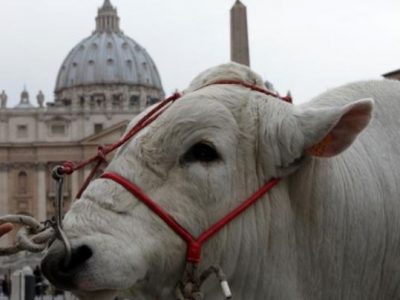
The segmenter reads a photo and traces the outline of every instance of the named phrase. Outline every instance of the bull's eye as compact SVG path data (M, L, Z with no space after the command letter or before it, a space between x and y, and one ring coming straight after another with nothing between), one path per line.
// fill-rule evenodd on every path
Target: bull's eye
M195 161L204 162L211 162L219 159L220 157L218 153L215 149L214 146L205 142L199 142L191 147L185 154L183 158L185 162L197 162Z

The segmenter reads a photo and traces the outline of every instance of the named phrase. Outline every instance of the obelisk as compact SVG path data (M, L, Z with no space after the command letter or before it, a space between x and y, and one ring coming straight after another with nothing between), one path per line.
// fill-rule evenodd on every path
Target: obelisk
M247 12L246 7L239 1L241 0L237 0L233 6L230 11L231 17L231 60L238 63L248 66L250 66L249 49L248 35L247 20Z

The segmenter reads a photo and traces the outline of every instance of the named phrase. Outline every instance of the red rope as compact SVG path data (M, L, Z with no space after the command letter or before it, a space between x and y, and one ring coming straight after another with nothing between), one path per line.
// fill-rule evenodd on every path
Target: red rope
M136 125L131 128L131 130L115 143L109 146L99 146L98 149L97 155L90 158L75 165L72 161L65 161L60 172L69 175L75 171L81 169L90 164L96 162L96 164L91 171L89 175L85 180L76 197L76 198L80 198L83 192L87 187L97 172L100 167L103 163L107 163L106 156L111 152L118 148L125 143L145 127L152 123L156 119L162 114L166 108L166 105L173 102L181 97L180 93L176 93L168 98L163 100L143 117Z
M197 238L194 237L184 228L169 214L148 196L137 186L120 175L115 173L103 173L100 178L113 180L121 185L130 192L156 214L187 243L187 251L186 260L191 263L198 264L201 258L201 248L204 243L230 222L247 209L276 185L281 179L272 179L264 185L250 197L220 220L206 230ZM97 172L102 164L107 163L106 156L111 152L118 148L159 117L168 107L167 105L175 101L181 97L180 93L175 93L174 95L162 101L150 111L119 140L115 143L109 146L99 146L98 151L96 155L76 165L72 162L68 161L64 163L60 172L66 174L70 174L77 170L82 168L89 164L96 162L96 164L84 182L76 198L80 198L83 192ZM241 81L233 80L219 80L202 87L218 84L230 84L239 85L291 103L293 99L289 96L283 97L269 90L258 87Z
M79 199L84 191L103 163L107 163L106 157L108 154L121 146L129 140L144 128L150 124L162 114L168 107L167 105L175 101L181 97L180 93L176 92L171 96L163 100L150 111L134 126L120 140L109 146L99 146L97 154L94 156L77 164L70 161L65 161L59 172L69 175L75 171L81 169L90 164L96 162L88 177L85 180L76 197ZM264 94L269 95L287 102L292 103L292 98L289 96L283 97L278 94L266 89L244 82L237 80L218 80L202 87L203 88L211 85L220 84L228 84L239 85Z
M239 85L259 92L282 100L287 102L292 103L292 97L289 95L285 96L281 96L277 93L271 91L267 89L258 87L258 86L241 81L237 80L218 80L206 85L207 86L219 84L235 85Z
M206 230L197 238L194 237L183 227L167 212L148 196L138 187L136 185L120 175L113 172L109 172L101 175L100 178L112 180L121 185L143 203L157 215L177 234L187 243L187 249L186 260L191 263L198 264L201 258L201 248L204 243L219 231L226 225L246 210L276 185L281 179L272 179L264 185L250 197L243 202L237 207L221 219Z

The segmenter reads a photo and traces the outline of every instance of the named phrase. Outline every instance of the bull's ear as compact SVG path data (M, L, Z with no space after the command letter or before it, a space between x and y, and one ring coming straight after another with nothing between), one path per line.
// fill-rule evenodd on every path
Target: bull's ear
M370 120L373 107L373 99L362 99L343 106L329 107L311 107L304 106L296 112L296 116L300 123L299 125L304 137L304 149L307 154L319 157L331 157L340 153L346 149L351 145L358 135L368 124Z

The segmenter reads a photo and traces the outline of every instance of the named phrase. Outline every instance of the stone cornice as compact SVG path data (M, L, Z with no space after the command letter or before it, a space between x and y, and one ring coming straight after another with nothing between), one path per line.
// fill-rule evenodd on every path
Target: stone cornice
M72 111L68 110L59 110L51 111L53 110L29 111L25 111L9 109L0 112L0 122L8 122L10 118L18 116L33 117L45 122L50 121L55 118L60 117L66 120L66 121L75 120L77 115L87 115L85 114L95 115L99 114L101 115L105 114L118 115L132 115L132 110L112 109L114 108L108 109L104 108L91 110L87 111L83 108L78 108L80 109ZM136 113L140 113L138 110L135 114Z
M75 141L77 142L45 142L25 143L0 143L0 149L3 148L23 148L44 147L74 147L81 146L80 141Z
M39 171L43 171L47 169L47 162L2 162L4 163L0 163L0 171L5 172L6 172L13 169L22 169L20 168L27 169L35 169Z
M8 171L12 169L18 169L22 168L27 169L35 168L38 164L39 163L33 162L3 162L5 163L0 163L0 170L3 171Z
M36 169L39 171L45 171L46 169L47 163L43 162L38 162L36 165Z

